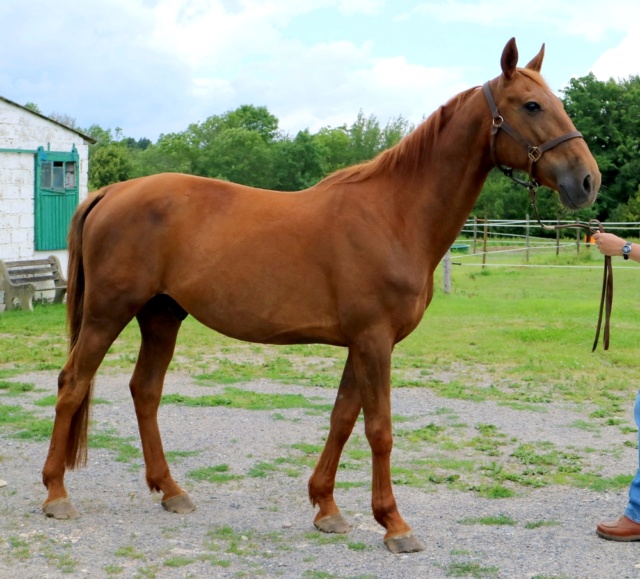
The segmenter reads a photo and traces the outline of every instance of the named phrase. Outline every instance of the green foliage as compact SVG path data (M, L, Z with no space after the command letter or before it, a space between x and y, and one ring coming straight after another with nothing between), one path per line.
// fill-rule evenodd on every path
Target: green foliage
M98 189L110 184L129 179L132 175L132 163L125 147L117 143L111 143L106 145L101 146L91 151L89 170L89 180L91 189Z
M637 215L637 200L632 203L633 207L626 207L630 199L637 197L640 183L640 157L638 153L640 146L640 77L632 76L627 79L600 81L591 73L584 77L572 79L564 92L564 106L577 127L583 134L598 163L603 179L602 193L597 202L598 218L614 220Z

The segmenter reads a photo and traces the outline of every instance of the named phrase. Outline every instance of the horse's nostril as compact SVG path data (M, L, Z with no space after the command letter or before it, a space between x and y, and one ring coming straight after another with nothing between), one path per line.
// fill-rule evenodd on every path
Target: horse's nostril
M588 193L592 192L591 191L591 176L589 175L587 175L584 180L583 183L584 191L586 191Z

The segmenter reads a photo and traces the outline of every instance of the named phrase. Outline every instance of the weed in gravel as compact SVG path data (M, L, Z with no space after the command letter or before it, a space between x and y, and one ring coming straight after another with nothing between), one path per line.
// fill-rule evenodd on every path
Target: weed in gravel
M201 559L204 560L209 561L211 565L224 568L228 568L232 565L232 561L228 559L222 559L217 557L211 556L206 556Z
M196 559L182 556L173 556L168 558L163 561L163 565L167 567L176 568L184 567L192 564L196 562Z
M138 568L134 576L134 579L144 578L149 579L154 579L157 577L158 567L157 565L150 565L152 566L142 567Z
M304 538L313 541L317 544L324 545L345 544L349 542L347 535L337 534L329 534L316 531L312 531L304 534Z
M61 571L64 573L74 573L79 563L79 562L68 553L62 552L62 553L50 547L43 549L43 553L48 562L56 566Z
M196 456L200 454L200 451L166 451L165 454L166 460L170 463L179 463L182 459L187 458L192 456Z
M228 525L223 526L214 528L207 533L207 538L204 544L207 549L213 551L217 551L224 548L226 553L238 556L252 555L259 546L254 540L255 532L249 531L243 533L237 532ZM257 536L257 540L261 539Z
M461 524L466 525L504 525L514 526L518 524L517 521L503 514L500 514L496 516L487 516L481 517L465 518L459 521L457 521Z
M341 481L335 481L335 489L342 489L349 490L355 488L361 488L370 487L370 482L366 482L362 481L361 482Z
M223 406L253 410L267 410L301 408L308 408L326 411L333 409L331 405L317 403L299 394L268 394L255 392L227 386L223 394L195 397L191 397L178 394L163 395L162 403L196 407L210 407Z
M15 536L11 536L7 539L10 547L9 555L13 558L21 560L27 560L31 555L30 545L29 542L22 538Z
M115 552L115 556L120 557L137 560L145 559L145 555L139 551L132 545L127 545L118 548Z
M278 470L278 466L273 463L261 461L253 465L249 471L248 476L256 478L265 478L270 472L274 472Z
M499 447L506 445L508 441L506 435L500 432L498 428L494 425L490 424L479 423L475 427L479 434L471 439L468 443L468 446L490 456L500 456L502 452Z
M29 392L33 391L35 387L33 383L16 382L0 380L0 394L10 396L15 396Z
M526 523L525 526L526 529L535 529L543 527L557 526L561 524L559 521L553 520L540 520L538 521L534 521Z
M586 431L596 432L600 431L600 425L595 423L592 421L587 421L580 419L575 420L569 424L570 427Z
M473 485L469 486L469 490L476 492L479 496L490 499L497 499L510 498L517 494L513 490L498 484L482 484L478 485Z
M8 430L11 436L22 440L41 441L50 439L53 429L53 421L49 419L38 418L33 412L25 410L21 407L16 405L8 405L0 404L0 428Z
M231 474L229 465L225 464L221 464L213 466L200 468L189 472L188 471L187 476L197 481L205 481L214 484L220 484L243 478L239 475Z
M124 572L124 567L119 565L111 564L109 564L105 566L104 565L103 569L108 576L117 575L118 575Z
M497 577L499 572L498 568L494 566L486 567L476 562L470 562L454 561L447 566L446 573L448 577L471 577L479 579Z
M142 453L140 449L129 443L136 438L132 437L121 437L116 435L113 430L106 430L101 432L94 432L89 434L88 443L88 448L101 449L106 449L117 453L115 460L119 462L131 462L142 457Z

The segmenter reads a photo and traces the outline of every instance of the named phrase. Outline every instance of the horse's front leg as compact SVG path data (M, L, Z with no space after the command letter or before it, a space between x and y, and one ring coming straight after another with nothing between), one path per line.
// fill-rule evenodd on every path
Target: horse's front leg
M378 335L370 335L362 338L357 345L350 350L353 360L354 372L364 412L365 432L372 451L372 508L375 519L387 530L384 540L387 547L392 553L405 553L424 550L424 545L413 533L411 528L400 515L392 489L390 459L393 444L392 433L390 387L390 378L391 356L393 345Z
M309 498L314 506L318 506L319 510L314 520L314 525L321 531L329 533L345 533L349 531L350 526L346 519L342 516L333 496L336 474L342 451L353 429L361 408L359 392L356 387L350 355L346 363L331 417L330 431L324 449L308 484Z

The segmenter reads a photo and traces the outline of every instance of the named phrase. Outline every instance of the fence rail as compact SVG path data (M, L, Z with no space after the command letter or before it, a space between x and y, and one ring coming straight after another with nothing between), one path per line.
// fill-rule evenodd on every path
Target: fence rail
M451 271L453 266L492 267L549 268L592 268L598 265L567 265L529 264L531 252L555 250L556 255L568 251L575 251L578 255L582 249L591 247L592 243L582 230L576 228L574 232L568 229L556 230L555 238L533 235L536 231L541 229L537 221L530 219L528 215L524 220L485 219L471 218L465 224L452 250L469 250L463 253L456 253L454 262L450 249L443 259L443 287L446 294L452 291ZM640 222L608 222L604 224L606 231L627 237L640 237ZM519 263L505 263L501 261L505 254L523 254L523 260ZM577 220L542 220L544 225L574 224ZM617 266L616 269L637 269L637 265ZM511 233L514 229L524 229L523 234ZM488 261L490 255L496 256L497 260Z

